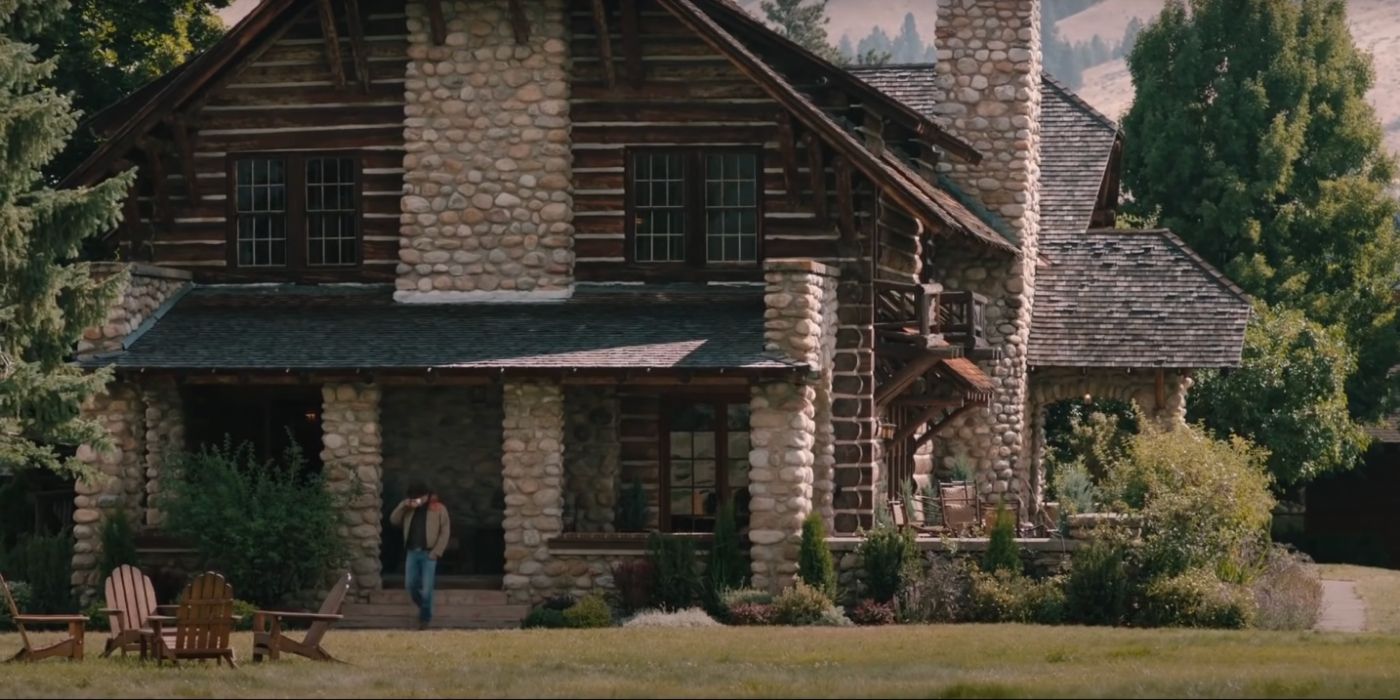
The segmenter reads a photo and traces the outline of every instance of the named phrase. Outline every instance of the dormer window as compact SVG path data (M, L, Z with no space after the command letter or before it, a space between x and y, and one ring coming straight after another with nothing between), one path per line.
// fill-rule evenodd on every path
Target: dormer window
M628 253L630 262L647 265L733 266L753 265L759 261L761 233L761 159L758 151L724 150L636 149L628 153Z
M300 269L358 265L360 236L359 165L356 158L330 154L288 154L276 155L240 156L232 159L233 191L231 265L242 268Z

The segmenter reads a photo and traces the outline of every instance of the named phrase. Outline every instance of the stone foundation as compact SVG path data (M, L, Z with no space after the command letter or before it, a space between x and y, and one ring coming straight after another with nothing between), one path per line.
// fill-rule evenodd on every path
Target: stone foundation
M323 387L323 448L321 456L330 491L348 500L340 533L348 541L351 557L351 570L354 575L356 595L367 600L368 592L382 588L380 557L381 525L382 471L380 416L380 388L364 384L328 384Z
M446 46L432 43L424 2L408 2L409 58L405 88L405 195L402 199L401 247L395 298L406 302L566 297L572 289L573 238L572 161L570 144L567 21L563 0L522 3L531 32L527 45L516 44L507 0L445 0L441 5L447 25Z
M564 463L566 483L564 506L564 529L573 532L611 532L615 530L616 508L620 487L621 445L619 441L619 401L615 391L609 388L572 387L565 390L564 405L566 416Z
M504 383L503 468L505 499L505 566L504 587L511 602L516 604L536 602L558 585L568 585L569 570L565 563L551 557L545 542L563 531L564 444L565 430L563 395L560 385L548 382L511 380Z

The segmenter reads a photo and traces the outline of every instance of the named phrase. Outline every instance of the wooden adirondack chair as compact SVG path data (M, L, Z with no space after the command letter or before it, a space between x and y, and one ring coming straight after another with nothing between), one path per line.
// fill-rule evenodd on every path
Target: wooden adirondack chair
M944 527L952 534L958 536L967 536L976 526L978 501L975 485L971 482L949 482L940 485L940 502L942 509Z
M158 665L168 658L177 666L180 659L215 659L221 664L226 660L232 668L237 668L234 652L229 640L234 623L232 586L220 574L208 572L194 579L185 589L178 604L175 616L155 615L147 616L150 627L142 631L142 654L144 659L148 648L153 650Z
M0 574L0 589L3 589L5 600L13 622L17 628L23 645L22 649L6 662L30 662L52 657L66 658L73 661L83 660L85 627L88 617L81 615L21 615L9 587L3 576ZM34 647L28 636L26 625L65 625L69 628L67 638L56 643L41 647Z
M339 662L321 646L322 639L333 624L343 618L341 610L352 581L352 575L347 572L341 576L328 593L319 612L315 613L258 610L253 613L253 661L260 662L264 655L275 661L280 659L280 653L285 651L318 661ZM299 620L311 622L310 628L300 642L283 635L282 620Z
M170 605L157 605L154 589L150 578L134 566L124 565L114 570L105 583L105 599L107 607L100 611L109 617L109 636L102 656L107 657L120 648L124 656L128 651L139 650L143 628L147 628L149 615L173 612L176 606Z

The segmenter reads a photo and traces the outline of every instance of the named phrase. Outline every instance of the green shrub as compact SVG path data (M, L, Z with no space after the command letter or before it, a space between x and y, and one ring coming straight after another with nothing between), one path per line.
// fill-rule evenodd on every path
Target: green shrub
M837 579L833 557L826 543L824 524L820 514L814 511L803 522L801 543L799 553L799 579L821 592L830 600L836 596Z
M222 572L241 596L264 607L280 604L291 594L317 587L326 573L344 565L346 549L340 537L343 498L330 493L320 472L308 473L301 454L294 446L278 461L258 462L249 443L236 448L227 443L192 454L175 455L163 480L160 503L165 515L165 530L193 545L201 568Z
M651 604L654 597L655 579L655 571L653 563L647 558L630 558L617 562L612 568L613 580L619 609L625 614L632 614L644 609Z
M918 562L917 550L912 531L901 532L892 525L879 525L866 533L857 550L859 556L863 563L865 578L869 596L878 602L888 602L894 599L903 587L904 583L916 570Z
M108 516L103 522L100 535L101 543L101 552L99 566L100 580L105 581L112 571L123 565L137 566L139 563L135 540L135 532L128 516L122 510Z
M32 590L28 582L7 579L11 594L21 614L35 614L31 607L33 599ZM0 603L0 630L11 630L15 629L8 604Z
M725 592L722 599L723 607L732 608L741 605L749 605L753 604L764 605L771 605L776 597L768 591L749 588L743 588Z
M831 600L819 590L798 580L793 586L786 589L776 597L772 605L775 622L782 625L814 625L820 623L825 612L833 606Z
M1004 570L993 572L979 571L971 572L969 597L971 617L975 622L1057 624L1064 620L1065 597L1060 578L1051 578L1039 581Z
M1138 622L1144 626L1157 627L1193 627L1239 629L1250 626L1255 616L1255 603L1249 590L1241 586L1221 581L1211 571L1196 569L1174 576L1159 578L1146 586Z
M252 629L253 618L258 606L246 600L238 599L233 600L233 614L235 617L235 629L241 631L248 631Z
M714 537L710 548L705 575L704 608L712 615L723 615L725 607L722 600L724 592L743 587L748 579L750 565L742 550L734 503L726 502L721 506L717 515Z
M936 555L925 567L916 567L907 578L897 598L897 615L900 622L920 624L959 622L966 617L969 605L970 581L969 569L971 565L962 560L956 560Z
M612 612L603 596L599 594L593 594L583 598L574 606L563 612L564 621L568 627L578 629L602 628L612 626L613 620Z
M1095 512L1099 498L1099 490L1082 457L1057 466L1054 471L1052 486L1054 499L1059 503L1062 517L1079 513Z
M894 603L881 603L869 598L861 601L852 609L849 617L856 625L869 626L890 625L897 621Z
M564 612L543 606L539 606L532 609L522 623L522 627L526 629L562 629L568 627Z
M32 535L23 538L6 556L6 577L27 583L31 592L30 599L22 612L29 614L57 614L72 613L76 606L71 595L72 578L73 538L67 530L54 535Z
M1096 540L1076 551L1071 557L1071 567L1065 585L1067 619L1074 623L1092 625L1117 625L1125 622L1129 611L1129 597L1134 584L1126 546L1109 538Z
M729 608L726 620L729 624L739 626L763 626L775 624L775 612L772 604L748 603L740 603Z
M1322 603L1322 587L1315 570L1305 556L1292 553L1276 545L1271 547L1252 586L1257 609L1255 627L1273 630L1308 630L1316 624Z
M648 547L655 574L655 606L665 611L679 611L691 607L702 590L701 580L696 571L696 547L692 539L654 533L649 538Z
M635 479L621 492L618 504L617 526L621 532L646 532L648 523L648 499L643 485L640 479Z
M110 625L109 616L101 611L105 608L105 601L99 600L94 600L81 613L89 619L89 631L96 630L110 630Z
M824 610L814 625L828 627L847 627L854 626L853 621L846 616L844 610L840 606L831 605Z
M1021 574L1024 570L1018 546L1015 541L1016 534L1015 530L1016 516L1008 511L1002 504L996 511L987 548L982 559L982 567L984 571L993 572L1007 571L1013 574Z

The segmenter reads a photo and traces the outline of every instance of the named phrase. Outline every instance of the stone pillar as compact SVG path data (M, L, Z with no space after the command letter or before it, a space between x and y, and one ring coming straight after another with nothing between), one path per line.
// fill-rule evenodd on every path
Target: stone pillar
M546 541L562 532L564 472L564 416L563 393L559 384L545 381L509 380L503 386L503 480L506 510L503 526L505 531L505 568L504 585L509 601L519 604L536 602L554 588L555 577L567 576L565 562L551 560Z
M97 564L100 554L102 521L119 513L126 515L134 526L141 522L145 489L143 458L145 451L145 414L140 390L132 384L118 382L109 385L104 393L92 397L81 407L84 417L97 422L109 437L110 445L104 448L83 444L77 449L77 458L89 466L92 473L75 483L74 535L75 539L71 581L83 602L88 602L101 584Z
M1001 219L996 224L1022 248L1020 259L980 261L947 259L938 262L941 269L954 272L941 279L949 289L969 289L988 295L992 305L986 310L988 339L1004 353L1002 359L985 367L997 387L989 410L973 412L954 428L962 455L976 466L981 491L1027 496L1031 458L1027 430L1027 379L1026 348L1034 295L1035 272L1038 259L1039 214L1041 41L1040 36L1040 0L938 0L936 35L939 121L951 132L967 140L985 156L978 166L945 158L939 169Z
M144 524L150 528L161 524L159 505L162 471L168 459L185 449L185 415L179 387L172 379L153 380L142 387L145 402L145 499Z
M84 356L120 351L125 338L147 321L172 298L191 287L192 274L187 271L170 269L140 263L93 263L89 269L95 279L106 279L116 276L125 276L119 295L108 310L104 321L99 325L85 329L77 347L77 355Z
M445 46L433 43L424 3L416 0L407 3L409 41L406 86L403 219L395 298L403 303L566 298L572 291L573 241L572 160L569 131L568 23L564 0L521 2L530 28L529 42L517 45L507 0L445 0L441 3L448 30Z
M373 384L326 384L322 389L323 406L322 411L323 447L321 456L329 490L347 500L340 533L349 547L357 597L362 600L367 599L369 592L382 588L380 552L382 508L382 437L380 427L380 389Z
M777 592L790 584L797 572L802 523L812 509L815 430L815 389L809 385L787 382L773 382L753 386L751 402L750 437L752 445L750 456L750 532L753 587Z
M564 405L566 412L568 448L565 452L566 505L564 526L579 532L611 532L615 530L616 502L620 487L621 446L619 439L619 402L615 390L609 387L572 387L565 390Z

